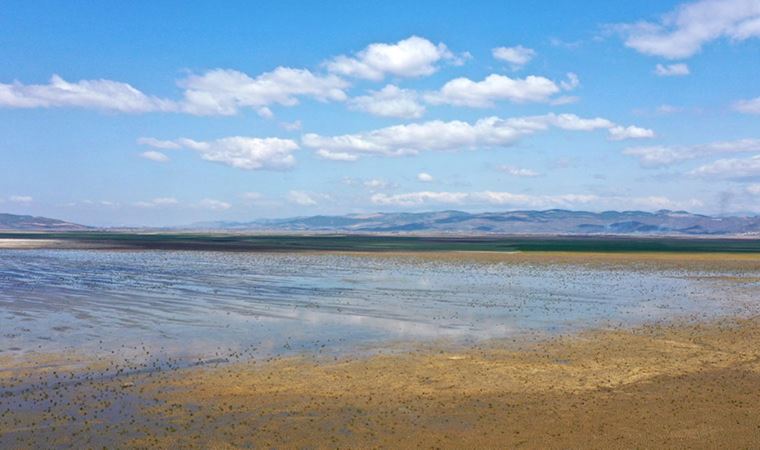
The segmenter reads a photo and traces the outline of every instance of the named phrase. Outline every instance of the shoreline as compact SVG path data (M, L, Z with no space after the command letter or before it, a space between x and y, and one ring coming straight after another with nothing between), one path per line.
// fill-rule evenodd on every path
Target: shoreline
M37 246L41 248L122 250L170 250L248 252L319 252L323 251L369 253L381 254L399 252L428 253L451 252L502 253L527 252L614 253L647 254L652 253L691 255L701 253L716 254L739 254L760 255L760 240L717 237L607 236L582 235L578 236L548 235L544 236L386 236L339 234L325 235L299 235L295 234L265 235L201 234L165 233L145 234L135 233L71 232L67 233L0 233L0 248Z

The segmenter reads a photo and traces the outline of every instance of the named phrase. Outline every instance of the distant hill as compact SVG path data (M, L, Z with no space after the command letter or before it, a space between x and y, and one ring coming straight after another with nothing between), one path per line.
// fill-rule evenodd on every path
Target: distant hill
M393 233L464 233L487 234L615 234L619 235L638 234L655 235L659 234L706 235L760 235L760 217L714 217L681 211L662 210L653 213L638 211L607 211L599 213L554 209L542 211L522 211L479 213L470 213L459 211L443 211L437 212L356 214L340 216L315 216L245 222L207 222L194 224L188 229L254 231L299 231Z
M26 215L19 215L0 213L0 230L11 231L67 231L86 230L91 228L86 226L50 218L42 217L37 217Z

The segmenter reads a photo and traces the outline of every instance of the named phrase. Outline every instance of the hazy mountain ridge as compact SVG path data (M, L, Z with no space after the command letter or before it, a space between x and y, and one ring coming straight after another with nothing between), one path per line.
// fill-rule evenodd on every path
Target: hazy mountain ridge
M316 231L402 233L407 232L528 234L659 234L714 235L760 234L760 217L715 217L679 211L662 210L653 213L638 211L607 211L599 213L553 209L542 211L523 211L472 213L457 211L446 211L415 213L391 213L355 214L340 216L315 216L245 222L207 222L195 224L186 228L199 229L283 231Z
M0 230L27 231L66 231L87 230L92 228L87 226L60 220L44 217L38 217L27 215L20 215L0 213Z
M186 226L162 228L176 230L297 232L388 233L528 234L551 234L660 235L760 235L760 216L748 217L716 217L679 211L662 210L657 212L623 211L588 212L553 209L541 211L521 211L474 213L453 210L416 213L381 213L334 216L321 215L280 219L266 219L243 222L227 221L200 222ZM11 231L72 231L97 229L88 226L50 218L0 213L0 230ZM136 230L149 228L132 227Z

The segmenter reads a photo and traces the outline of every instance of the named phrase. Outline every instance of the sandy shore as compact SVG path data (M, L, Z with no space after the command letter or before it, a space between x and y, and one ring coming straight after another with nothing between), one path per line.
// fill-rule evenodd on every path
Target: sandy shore
M107 443L130 447L265 448L632 448L750 448L760 446L760 318L723 320L715 323L651 326L630 330L598 331L540 342L492 342L470 349L425 349L398 354L325 361L306 357L246 362L101 378L90 375L73 384L59 383L68 373L57 371L58 382L41 389L42 381L52 376L49 359L43 374L24 368L1 380L7 389L37 379L37 388L24 394L9 390L0 399L0 442L31 446ZM28 408L11 408L16 401Z
M56 248L61 247L65 242L61 240L47 239L8 239L0 238L0 249L33 249Z
M734 270L744 272L760 272L760 253L708 253L698 252L690 253L668 252L591 252L581 251L565 252L553 251L505 252L495 251L491 252L479 251L403 251L369 252L356 251L346 252L333 251L317 252L305 252L316 254L322 253L375 258L395 258L405 260L456 262L468 262L486 264L520 264L551 265L555 264L603 266L610 268L619 268L624 270L681 269L694 269L711 272L726 270Z

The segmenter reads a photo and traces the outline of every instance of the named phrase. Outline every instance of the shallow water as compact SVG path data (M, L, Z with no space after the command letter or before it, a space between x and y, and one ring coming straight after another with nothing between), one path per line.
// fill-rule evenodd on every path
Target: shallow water
M73 350L95 354L151 355L188 361L220 357L239 351L256 357L301 352L343 352L395 342L442 339L461 342L531 333L555 333L608 325L629 325L665 318L739 313L754 291L742 284L721 282L691 270L623 269L613 267L516 263L486 264L418 259L335 255L158 251L0 250L0 355L19 355Z

